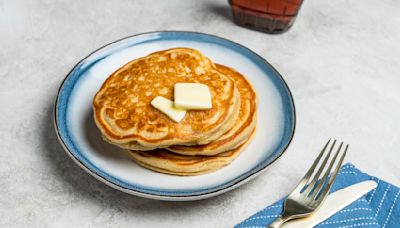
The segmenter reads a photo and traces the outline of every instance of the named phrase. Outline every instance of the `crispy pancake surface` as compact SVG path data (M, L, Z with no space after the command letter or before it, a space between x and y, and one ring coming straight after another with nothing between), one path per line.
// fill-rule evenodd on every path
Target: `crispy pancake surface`
M176 48L154 53L142 58L131 61L112 74L104 83L94 98L93 103L94 117L97 125L108 142L125 147L130 144L140 147L149 148L167 147L171 145L189 145L206 144L220 137L234 126L240 99L233 80L219 71L211 61L196 50L185 48ZM188 111L182 122L176 123L149 104L157 96L162 96L173 101L173 92L174 84L179 82L192 82L205 84L210 88L213 109L201 111Z
M191 146L173 145L167 148L168 150L185 155L213 155L235 149L246 141L256 126L257 118L257 99L255 91L249 81L242 75L233 69L222 65L216 64L218 71L232 78L234 81L240 95L240 105L239 114L235 122L235 125L227 132L219 138L213 141L208 144Z

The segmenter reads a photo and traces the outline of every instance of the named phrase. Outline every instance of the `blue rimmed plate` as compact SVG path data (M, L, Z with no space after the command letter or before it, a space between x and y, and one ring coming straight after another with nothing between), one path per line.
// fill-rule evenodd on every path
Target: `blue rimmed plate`
M60 87L56 99L54 117L55 128L61 143L69 156L81 167L96 178L112 187L131 194L154 199L183 201L207 198L226 192L244 183L254 177L280 157L289 144L294 134L295 122L295 109L291 94L285 82L279 73L264 59L244 46L216 36L194 32L167 31L141 34L125 38L107 45L97 50L79 62L66 77ZM145 169L137 165L127 157L123 151L103 141L99 131L95 125L91 106L94 95L108 76L123 65L133 59L141 57L153 52L173 47L190 47L198 50L215 62L232 67L248 77L257 92L259 104L258 113L257 134L252 142L233 163L213 173L198 176L184 177L162 174Z

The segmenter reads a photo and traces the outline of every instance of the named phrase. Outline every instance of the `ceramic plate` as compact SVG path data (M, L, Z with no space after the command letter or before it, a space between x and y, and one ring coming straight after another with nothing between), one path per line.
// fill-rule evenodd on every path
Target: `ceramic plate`
M254 177L280 157L289 144L294 134L295 122L295 109L291 94L281 75L264 59L244 46L220 37L196 32L187 32L168 31L141 34L122 39L107 45L97 50L79 62L66 77L59 88L55 105L55 128L61 143L70 157L82 168L101 181L112 187L131 194L149 198L165 200L191 200L207 198L226 192L244 183ZM153 52L174 47L190 47L198 50L215 62L232 67L248 77L255 88L259 100L257 131L255 138L233 163L213 173L198 176L184 177L163 174L151 171L139 166L127 157L122 150L103 141L93 119L92 106L92 100L95 94L107 77L130 60L145 56Z

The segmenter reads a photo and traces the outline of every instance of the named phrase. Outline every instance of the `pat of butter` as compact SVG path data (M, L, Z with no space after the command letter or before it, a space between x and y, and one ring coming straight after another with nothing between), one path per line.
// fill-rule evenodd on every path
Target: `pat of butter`
M151 105L166 115L174 121L176 122L180 122L184 117L186 113L186 110L179 109L174 107L174 102L171 101L161 96L157 96L151 101Z
M198 83L176 83L174 88L175 106L176 108L180 108L190 110L206 110L212 108L211 95L208 86Z

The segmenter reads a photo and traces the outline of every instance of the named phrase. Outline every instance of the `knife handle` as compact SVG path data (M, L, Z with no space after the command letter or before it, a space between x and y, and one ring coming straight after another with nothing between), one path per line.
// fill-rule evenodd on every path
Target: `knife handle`
M268 227L269 228L278 228L282 226L282 224L291 219L292 219L292 216L290 216L284 213L284 214L280 216L271 223Z
M280 215L278 218L271 223L268 227L269 228L279 228L284 222L284 221Z

